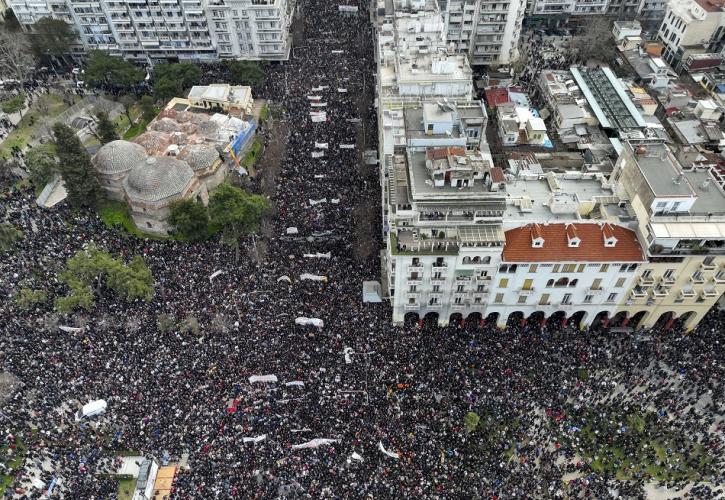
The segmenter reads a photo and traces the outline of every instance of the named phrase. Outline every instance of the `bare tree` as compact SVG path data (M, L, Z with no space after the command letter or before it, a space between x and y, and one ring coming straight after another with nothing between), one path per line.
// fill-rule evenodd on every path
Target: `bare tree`
M34 64L31 45L26 35L20 32L11 32L8 30L0 30L0 74L8 75L13 78L21 82L26 81L32 73Z

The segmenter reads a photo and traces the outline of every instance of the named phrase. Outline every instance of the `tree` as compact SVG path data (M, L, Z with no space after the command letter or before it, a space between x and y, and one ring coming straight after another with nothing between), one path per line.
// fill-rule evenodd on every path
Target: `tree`
M164 99L181 95L183 90L197 84L201 78L202 74L201 70L195 63L176 63L172 64L161 64L157 66L154 71L154 94L157 98Z
M171 316L167 314L162 313L157 316L157 326L158 330L165 333L172 331L176 328L176 323L175 319Z
M25 164L29 173L29 177L34 186L41 187L47 184L52 178L57 169L56 159L49 145L40 145L28 150L25 156Z
M30 40L34 54L40 59L52 60L53 56L61 56L71 52L71 45L77 41L78 35L71 25L60 19L49 17L43 17L33 24L30 33Z
M129 264L125 264L121 261L115 259L108 253L91 243L66 261L66 267L59 275L59 280L67 286L71 292L67 295L56 299L55 303L56 309L60 312L66 313L78 308L91 310L96 295L102 295L105 288L109 289L126 301L132 301L138 299L149 301L153 296L153 277L141 256L135 256Z
M269 201L263 196L250 194L227 183L222 183L214 192L210 200L209 209L211 223L223 229L223 242L235 249L235 260L238 261L239 255L239 238L243 235L256 233L259 229L262 217L269 209Z
M607 63L611 62L616 56L616 48L609 19L592 16L586 19L586 24L581 35L572 38L570 46L570 50L575 61L584 64L593 59Z
M25 93L21 93L13 97L0 103L0 108L4 113L11 114L17 113L19 112L22 117L22 112L25 107L26 97Z
M92 86L100 86L104 84L110 85L120 88L130 89L144 78L144 73L142 69L127 61L121 58L111 56L105 52L98 50L91 50L87 59L87 67L85 71L85 81Z
M96 121L94 133L101 143L102 145L112 141L117 140L120 138L116 130L115 125L110 119L107 112L103 111L98 111L95 116Z
M38 304L44 304L47 300L47 293L42 290L34 290L27 288L22 288L19 293L15 297L15 299L21 309L27 310Z
M0 29L0 75L4 75L3 78L12 78L22 82L28 80L33 70L34 65L34 61L32 56L30 43L25 33L21 32L11 32L10 30Z
M258 63L252 61L226 60L226 65L229 71L229 79L231 83L241 85L248 85L261 86L264 84L265 76L264 72Z
M7 184L14 179L18 175L12 170L22 170L22 166L18 160L13 158L7 159L0 158L0 185Z
M88 153L81 143L73 129L61 123L56 123L53 128L58 161L58 170L64 181L70 204L74 207L94 207L100 196L100 187Z
M0 223L0 252L9 252L14 249L17 241L22 238L23 233L10 224L4 223Z
M154 102L152 96L144 95L141 99L140 106L141 104L142 116L143 120L150 122L155 117L156 113Z
M474 412L468 412L464 418L464 425L466 429L469 433L474 431L477 427L480 421L480 416Z
M203 205L192 200L179 200L174 202L170 206L170 213L169 222L175 226L180 236L191 241L199 241L205 239L208 235L208 230L209 218L207 210Z
M119 102L123 107L124 113L128 120L129 124L133 124L133 120L130 112L133 107L137 101L137 100L133 95L129 94L124 94L119 97Z

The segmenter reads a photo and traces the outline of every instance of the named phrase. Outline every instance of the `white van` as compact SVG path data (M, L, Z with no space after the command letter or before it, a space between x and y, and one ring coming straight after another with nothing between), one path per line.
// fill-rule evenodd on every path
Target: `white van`
M83 420L89 419L92 417L99 415L104 414L107 408L107 402L104 400L96 400L90 402L85 405L76 413L75 418L76 422Z

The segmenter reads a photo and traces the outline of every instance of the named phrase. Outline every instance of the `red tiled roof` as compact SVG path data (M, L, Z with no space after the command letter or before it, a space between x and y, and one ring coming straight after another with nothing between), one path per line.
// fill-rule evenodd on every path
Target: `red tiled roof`
M485 98L488 106L493 107L510 102L509 95L509 90L505 88L491 88L486 90L485 91Z
M466 152L464 148L456 147L446 147L448 148L429 149L426 153L426 158L429 160L437 160L441 159L446 158L450 155L453 156L465 156Z
M618 240L614 247L606 247L604 243L603 228L596 223L585 223L576 225L576 232L581 241L578 247L569 247L564 223L557 224L541 225L533 224L505 231L506 243L503 252L503 262L639 262L644 261L643 252L635 234L632 230L618 226L608 225L612 233ZM532 239L539 233L545 240L544 245L539 248L532 247Z
M496 183L505 182L505 176L502 168L500 167L494 167L490 169L491 180Z

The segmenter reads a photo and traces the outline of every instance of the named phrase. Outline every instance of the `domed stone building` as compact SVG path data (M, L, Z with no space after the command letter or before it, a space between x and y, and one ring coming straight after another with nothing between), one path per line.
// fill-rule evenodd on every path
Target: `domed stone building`
M166 221L170 214L169 205L176 200L185 199L195 199L203 204L208 204L208 192L204 183L200 181L188 163L168 156L150 156L133 168L123 182L125 197L131 212L132 219L137 227L144 231L160 234L167 234L173 227Z
M99 181L101 185L107 193L108 198L119 201L124 200L123 180L133 168L144 161L147 157L145 149L141 145L121 140L116 140L103 145L97 152L92 161L97 171Z
M186 162L192 169L197 177L205 184L208 191L211 191L224 181L225 175L225 168L220 168L221 160L218 150L212 144L201 144L192 144L184 146L178 154L178 158Z

